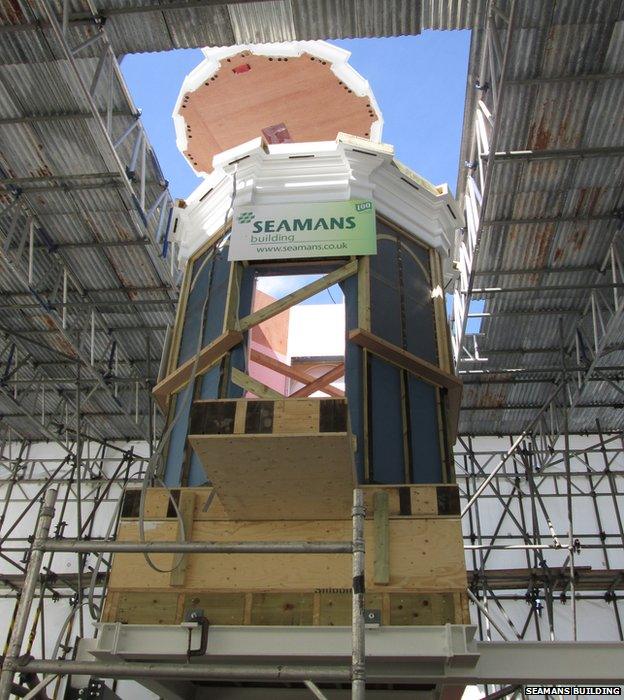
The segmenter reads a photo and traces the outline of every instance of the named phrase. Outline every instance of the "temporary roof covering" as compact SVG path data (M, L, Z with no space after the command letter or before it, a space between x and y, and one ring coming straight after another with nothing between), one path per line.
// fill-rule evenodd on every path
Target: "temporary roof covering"
M562 361L571 379L588 379L569 421L573 431L609 430L622 429L622 327L619 316L619 255L608 256L622 205L622 110L624 69L624 3L615 0L541 2L438 0L272 0L227 4L196 0L69 0L64 19L62 3L15 0L0 7L0 172L1 301L0 376L25 382L0 384L0 408L6 424L24 436L55 438L72 422L77 366L81 365L81 406L87 429L103 437L140 437L149 431L146 379L153 378L175 300L171 247L162 238L162 210L167 210L163 178L147 143L137 144L138 126L115 150L114 145L136 120L136 110L104 48L114 55L185 47L305 39L414 34L427 29L473 29L458 189L462 197L473 153L474 113L484 87L474 89L491 54L506 55L504 73L494 88L504 93L496 123L496 155L485 208L479 223L480 241L466 298L485 300L483 325L469 321L458 368L466 384L460 432L478 434L519 432L525 428L561 379ZM34 259L29 277L29 222L34 221ZM487 19L499 38L484 52ZM34 377L48 388L43 399ZM145 179L140 175L145 144Z

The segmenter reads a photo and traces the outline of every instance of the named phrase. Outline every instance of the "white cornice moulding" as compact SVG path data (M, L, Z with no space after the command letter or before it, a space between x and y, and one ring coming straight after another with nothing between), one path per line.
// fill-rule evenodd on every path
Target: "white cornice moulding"
M181 246L180 257L185 260L226 222L233 206L274 203L343 201L351 198L372 199L379 214L391 221L422 243L439 251L445 261L445 274L451 274L449 258L457 229L462 225L458 207L445 186L436 187L395 160L392 147L385 144L376 144L342 134L337 141L263 146L261 139L255 139L216 156L214 160L215 170L189 197L178 225L177 238Z

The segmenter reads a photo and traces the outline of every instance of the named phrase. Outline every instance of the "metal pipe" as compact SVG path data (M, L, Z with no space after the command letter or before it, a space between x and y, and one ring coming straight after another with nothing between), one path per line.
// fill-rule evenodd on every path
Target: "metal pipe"
M365 629L364 606L365 582L365 550L364 533L365 511L363 493L362 489L355 489L353 493L352 524L353 539L352 543L353 559L352 606L352 663L351 670L352 692L352 700L363 700L365 696Z
M468 596L485 616L488 621L501 636L504 641L510 641L508 637L492 617L490 613L483 603L474 595L470 589L466 589L467 594Z
M34 660L21 664L16 664L16 671L21 672L51 674L49 673L93 676L103 678L173 678L193 680L221 679L232 680L283 681L303 681L313 679L318 681L337 682L348 682L350 675L350 667L342 665L330 666L310 665L277 665L273 666L259 665L234 666L225 664L196 664L129 662L85 662L50 660Z
M36 698L41 697L40 692L45 688L56 678L58 674L51 674L46 676L38 683L24 696L23 700L33 700Z
M318 700L328 700L327 696L323 694L319 688L310 680L305 680L304 684Z
M268 553L351 554L353 550L353 543L336 541L320 542L294 541L282 542L259 541L255 542L169 542L165 541L157 542L125 542L105 540L91 540L87 541L72 539L47 539L35 544L41 551L48 551L81 553L104 552L129 553L222 553Z
M38 580L44 552L41 545L49 535L57 493L55 489L50 489L46 492L43 504L40 510L31 556L27 567L25 580L16 615L15 625L12 632L7 655L6 655L0 676L0 700L9 700L18 657L19 657Z

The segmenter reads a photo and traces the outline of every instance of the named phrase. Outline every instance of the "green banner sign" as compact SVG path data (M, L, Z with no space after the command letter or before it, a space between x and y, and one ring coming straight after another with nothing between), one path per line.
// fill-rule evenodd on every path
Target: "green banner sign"
M337 202L251 205L235 207L228 260L248 260L335 257L376 254L376 232L374 203L369 200L355 199Z

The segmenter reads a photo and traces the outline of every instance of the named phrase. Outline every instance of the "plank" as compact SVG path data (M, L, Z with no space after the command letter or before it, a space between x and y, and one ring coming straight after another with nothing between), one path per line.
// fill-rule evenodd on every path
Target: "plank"
M368 518L365 523L365 543L367 550L365 573L366 591L463 592L467 585L461 527L459 518L391 518L389 522L389 545L390 581L386 586L374 583L374 522ZM296 554L190 554L184 590L224 592L258 592L342 589L350 590L352 581L352 555ZM314 520L194 521L193 541L350 541L352 533L351 519ZM115 554L108 588L112 590L171 590L168 573L159 573L152 570L141 554ZM152 522L146 524L146 540L151 541L173 541L177 526L171 519L160 523ZM119 541L139 541L137 521L122 521L118 533ZM155 554L151 556L159 568L171 568L174 554Z
M440 492L450 492L448 498L449 504L458 498L458 485L440 484L421 484L417 485L360 485L364 494L364 501L368 518L374 518L374 496L380 491L388 494L388 512L390 518L403 517L441 517L458 518L457 513L441 511L439 502ZM195 494L194 520L226 520L230 519L214 487L184 487L179 489L181 496L187 491ZM169 507L169 500L166 489L161 487L151 487L147 490L145 504L145 520L164 520L171 511ZM399 489L407 489L410 495L411 513L401 513ZM136 520L138 515L123 517L124 521ZM322 513L317 513L316 517L323 519L330 519ZM128 489L128 492L140 493L140 489Z
M431 286L434 291L433 300L435 324L435 329L439 364L443 371L452 372L451 348L448 332L448 327L444 295L444 284L442 271L440 261L440 256L438 251L432 249L429 251L431 275L432 279Z
M170 345L169 357L164 365L168 374L172 373L178 360L181 337L186 313L189 292L193 276L194 262L208 250L218 243L229 230L230 224L227 223L211 236L189 259L186 264L183 280L179 296L179 300L176 313L172 339Z
M289 398L275 403L274 408L272 432L280 434L303 434L308 433L319 434L319 415L320 403L318 399L305 399L293 400Z
M177 592L155 592L146 594L133 591L119 592L115 614L116 619L125 623L144 624L175 624L176 620L179 596Z
M370 302L370 256L364 256L359 259L358 268L358 325L365 330L370 330L371 321Z
M304 397L309 396L316 391L326 391L327 386L340 377L344 375L344 363L341 363L336 366L313 381L290 395L291 398Z
M384 585L388 584L390 580L389 559L389 500L387 491L377 491L374 495L374 525L375 539L374 562L374 583Z
M462 391L462 382L454 375L444 371L439 367L402 349L395 345L363 329L359 328L349 332L348 339L371 352L382 359L403 369L432 385L446 389L448 393L449 436L452 445L454 443L457 431Z
M230 435L190 435L189 441L199 457L226 510L232 518L246 519L281 518L316 518L321 513L328 517L342 517L350 512L353 488L355 483L353 457L350 436L346 433L285 435L270 434Z
M185 490L180 493L180 497L178 505L179 513L182 521L184 537L184 541L192 541L192 535L195 501L195 494L193 491ZM170 584L173 586L180 586L184 585L188 560L188 555L182 553L179 557L179 564L170 572ZM177 529L176 534L176 540L181 540L182 531L180 519L176 518Z
M259 398L266 399L271 399L275 400L283 397L283 395L259 381L251 377L237 368L232 367L231 372L231 379L233 383L247 391L252 393Z
M225 353L243 341L243 335L238 331L228 330L208 345L200 350L197 362L196 376L200 376L218 362ZM185 362L154 387L153 396L163 410L166 410L167 403L170 396L184 387L191 378L197 355Z
M224 315L223 328L224 333L228 330L235 330L238 319L238 314L240 295L240 291L243 269L241 263L231 262L226 301L226 306Z
M211 625L351 626L352 594L347 590L332 590L320 592L304 591L291 592L217 593L209 591L191 591L179 596L175 621L168 624L180 624L190 610L201 610ZM389 593L369 592L365 594L365 610L380 610L382 625L418 626L423 625L470 624L470 619L466 615L467 597L465 593L425 592L402 591ZM129 624L139 624L163 619L170 620L176 600L170 598L165 617L159 610L165 601L158 597L171 595L145 591L110 591L107 601L127 596L132 602L125 603L120 615L116 607L108 607L104 621L109 622L122 621ZM154 600L158 601L156 615L152 610Z
M250 314L239 321L238 329L242 331L245 331L258 324L311 297L338 282L356 273L357 269L357 260L353 260L345 265L329 273L320 279L313 282L259 310Z
M315 381L316 377L294 366L288 365L278 360L256 350L252 348L250 352L250 360L265 367L297 381L303 384L308 384ZM344 397L343 391L331 386L326 386L323 391L333 397Z

